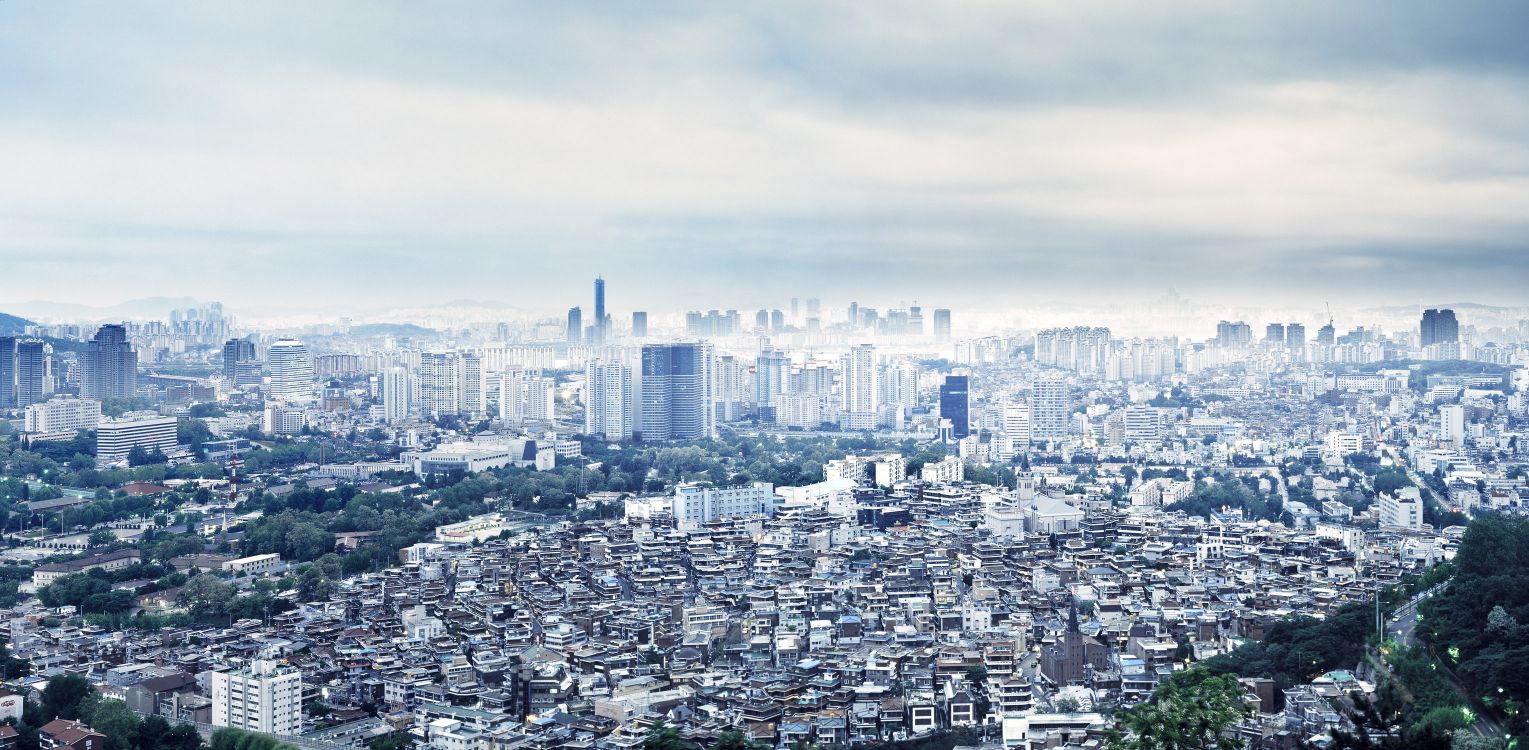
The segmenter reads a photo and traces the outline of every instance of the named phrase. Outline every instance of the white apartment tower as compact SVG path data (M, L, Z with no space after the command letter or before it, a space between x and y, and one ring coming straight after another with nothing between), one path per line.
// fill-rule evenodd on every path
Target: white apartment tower
M1065 438L1069 432L1068 385L1064 378L1053 375L1038 377L1033 383L1030 405L1032 438L1044 440Z
M291 403L307 403L313 401L313 365L307 346L300 341L287 339L273 343L268 354L268 365L271 371L269 396L273 400Z
M534 371L514 369L503 373L500 379L499 415L505 426L516 426L529 422L552 422L554 417L555 385L552 378L544 377Z
M389 423L401 422L408 418L412 405L413 379L406 367L394 366L387 369L382 375L382 396L385 421Z
M212 676L212 724L268 734L295 736L300 732L302 712L302 688L300 671L292 667L279 665L273 661L255 660L245 669L228 672L215 672Z
M1464 448L1465 429L1464 406L1456 404L1441 406L1439 412L1439 438L1441 442L1447 443L1458 449Z
M854 430L873 429L877 426L880 398L875 347L870 344L862 344L853 348L841 358L842 387L841 394L841 428Z
M584 433L590 435L604 435L607 440L629 440L636 428L635 400L633 390L632 368L622 363L592 359L586 365L585 399L586 413Z

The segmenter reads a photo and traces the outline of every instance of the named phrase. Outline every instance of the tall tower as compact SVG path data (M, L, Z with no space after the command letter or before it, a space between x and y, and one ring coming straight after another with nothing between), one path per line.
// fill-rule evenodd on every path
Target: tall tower
M948 375L940 389L940 416L951 421L953 438L959 440L969 436L970 430L969 377L964 375Z
M594 282L594 319L593 324L595 334L593 344L600 345L606 343L608 339L607 333L608 329L608 319L605 308L605 283L602 277L598 277Z
M136 388L137 355L127 338L125 324L109 324L101 327L89 343L84 359L85 371L82 386L82 395L93 398L128 398L134 395Z
M389 423L401 422L407 418L412 405L412 378L408 370L401 366L393 366L383 373L382 384L382 393L385 421Z
M585 435L602 435L608 440L629 440L636 428L632 372L629 366L618 362L590 359L586 364L585 393Z
M49 373L48 360L48 345L42 339L20 339L15 343L15 406L19 408L45 401L51 389L48 382Z
M16 406L16 339L12 337L0 337L0 409Z
M256 355L254 342L244 339L230 339L223 346L223 372L224 382L229 386L259 384L259 369L255 363Z
M306 403L313 399L313 365L305 344L300 341L287 339L273 343L268 354L271 376L270 399L293 403Z
M951 339L951 311L948 309L940 308L933 311L933 327L936 340L939 343L948 343Z
M1037 439L1058 439L1066 437L1068 433L1068 382L1061 377L1052 375L1038 378L1033 382L1031 398L1031 426L1032 436Z
M876 370L876 348L870 344L862 344L853 348L841 358L842 386L841 399L841 429L875 429L878 419L877 410L881 401L879 389L880 379Z
M580 307L576 306L569 309L567 314L566 333L566 342L572 344L579 344L582 340L582 311Z
M644 440L685 440L711 437L715 431L715 418L712 391L713 350L709 342L645 345L642 349L641 380L641 413L639 420Z

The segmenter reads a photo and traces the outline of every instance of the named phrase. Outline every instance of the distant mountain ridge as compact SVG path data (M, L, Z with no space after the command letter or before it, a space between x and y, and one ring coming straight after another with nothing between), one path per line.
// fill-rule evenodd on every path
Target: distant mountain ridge
M104 306L98 306L37 300L7 305L13 312L37 319L60 322L100 322L149 319L160 320L168 319L171 309L200 307L205 304L193 297L147 297Z
M20 334L24 332L27 326L35 325L35 322L27 319L4 313L0 313L0 335L11 335Z

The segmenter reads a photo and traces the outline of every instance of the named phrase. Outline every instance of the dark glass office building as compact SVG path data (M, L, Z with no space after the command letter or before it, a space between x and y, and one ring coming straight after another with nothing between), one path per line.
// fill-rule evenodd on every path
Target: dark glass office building
M84 377L82 383L82 395L91 398L130 398L136 393L136 352L128 341L125 326L118 324L109 324L101 327L89 343L84 358Z
M970 435L969 400L969 377L962 375L951 375L946 377L940 389L939 403L940 417L950 420L954 438L959 440Z

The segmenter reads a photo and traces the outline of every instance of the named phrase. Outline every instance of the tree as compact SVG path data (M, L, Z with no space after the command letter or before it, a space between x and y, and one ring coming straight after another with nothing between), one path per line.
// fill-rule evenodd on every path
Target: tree
M660 720L654 724L652 728L642 742L642 750L699 750L696 745L683 739L675 728Z
M95 693L94 689L84 677L74 674L62 674L50 678L42 692L42 702L43 724L55 718L80 719L82 703L88 705L87 699Z
M1469 729L1461 728L1455 730L1451 736L1450 750L1502 750L1504 743L1495 737L1490 737L1479 735Z
M1062 696L1052 703L1056 712L1069 714L1081 711L1081 705L1077 698L1070 696Z
M115 543L117 539L116 535L109 529L103 528L99 528L92 531L88 538L88 545L93 547L107 545Z
M1243 747L1240 739L1224 735L1234 723L1251 712L1241 704L1242 689L1234 675L1213 675L1202 669L1196 668L1180 674L1160 686L1149 701L1121 711L1116 715L1125 733L1114 727L1109 730L1109 747L1121 750L1156 750L1160 748L1191 748L1223 750Z
M767 750L767 745L748 739L739 730L729 730L720 734L716 743L711 750Z
M107 750L133 750L130 740L138 730L140 722L139 718L123 701L112 699L105 699L96 707L89 721L90 726L107 737L106 746Z
M983 684L987 681L989 674L985 666L981 665L971 665L966 670L966 677L967 681L975 685Z
M189 608L193 617L199 620L221 620L227 613L234 596L233 586L209 574L201 574L190 579L177 595L177 603Z

